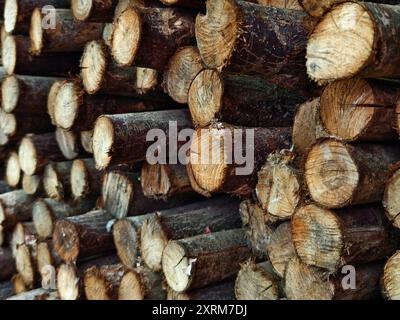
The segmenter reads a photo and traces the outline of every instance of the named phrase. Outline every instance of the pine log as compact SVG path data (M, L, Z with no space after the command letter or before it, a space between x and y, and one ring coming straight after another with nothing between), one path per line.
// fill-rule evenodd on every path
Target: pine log
M344 290L342 282L348 283L344 277L347 275L340 274L333 276L328 275L320 269L303 264L297 257L293 257L288 264L285 276L285 292L288 299L293 300L367 300L372 298L376 299L379 295L379 280L382 273L382 263L368 265L364 265L356 268L356 288Z
M19 159L18 154L14 151L12 151L9 155L6 161L5 166L5 179L7 183L7 185L13 188L15 188L19 185L21 178L21 171L19 163Z
M48 95L47 102L47 111L51 119L51 121L54 126L56 125L55 120L54 113L56 98L59 90L64 83L65 80L57 80L59 81L55 81L50 88Z
M84 151L80 144L79 138L76 132L70 131L65 130L61 128L57 128L55 132L56 141L61 152L66 159L72 160L80 156L86 155Z
M195 78L204 68L203 62L202 62L198 48L194 46L187 46L178 49L170 59L163 76L163 83L164 89L174 101L184 104L188 103L188 96L190 85Z
M61 260L55 251L53 245L50 241L41 242L37 244L36 263L37 267L42 283L50 284L48 282L54 280L51 278L57 276L50 270L56 270L55 268L61 264Z
M291 222L283 222L276 228L272 234L270 241L267 247L268 257L274 271L279 277L283 278L288 263L291 258L296 255L295 249L293 245Z
M159 210L163 210L176 207L190 203L201 197L196 196L191 196L185 195L173 197L168 201L150 199L144 196L142 188L139 181L139 175L135 173L125 173L117 170L108 172L104 175L102 189L102 202L105 210L118 219L128 216L139 215Z
M71 2L67 0L4 0L4 22L5 32L9 33L20 34L20 33L27 34L29 29L29 22L31 17L32 11L36 8L43 8L44 12L51 14L51 10L47 10L46 6L52 6L55 8L69 8Z
M386 141L399 139L395 129L395 108L400 92L400 84L368 79L348 79L334 82L325 87L321 96L319 111L322 125L329 134L346 141Z
M72 161L67 161L65 162L52 162L46 165L43 175L43 184L47 197L60 201L70 197L70 174L72 165Z
M309 77L320 84L325 84L332 81L355 77L370 78L391 78L400 76L400 59L398 55L397 35L400 31L400 27L397 22L400 16L400 7L373 3L351 1L336 6L322 18L310 36L307 48L307 60L306 64Z
M57 221L53 234L53 243L57 253L64 262L73 262L80 259L96 256L112 251L114 247L111 234L108 230L107 226L110 216L102 210L95 210L82 215L70 217Z
M88 154L93 154L93 150L92 141L93 131L91 130L83 130L85 131L80 131L80 141L83 148Z
M33 198L25 193L23 190L17 190L6 193L0 195L0 225L5 229L10 229L15 226L18 222L27 221L31 219L31 205Z
M255 190L258 202L263 210L267 212L278 220L287 220L291 218L299 204L304 199L303 176L302 171L296 161L296 155L292 152L288 150L281 150L269 155L266 163L258 173L258 181Z
M70 177L71 193L74 200L78 200L87 198L89 196L93 196L101 194L101 180L103 176L103 172L96 170L94 160L92 159L77 159L73 161L71 169Z
M165 277L168 284L172 289L178 292L183 292L192 289L204 287L211 284L234 277L240 268L240 264L251 257L251 251L247 244L245 233L245 229L234 229L232 230L224 231L192 237L186 239L170 241L163 253L162 266Z
M273 272L271 264L268 262L264 262L257 264L250 260L242 264L237 276L235 284L235 295L237 300L278 300L280 295L278 283L279 279Z
M241 219L238 211L239 207L239 201L235 199L231 199L223 197L197 203L177 209L181 212L173 210L160 211L144 221L140 231L140 246L141 256L146 265L153 271L160 271L162 267L161 264L163 252L169 241L187 238L197 235L237 228L241 226Z
M292 124L297 104L301 103L305 100L300 96L285 89L280 89L277 86L257 77L251 77L243 75L220 75L217 70L205 69L198 74L191 84L188 94L188 103L194 125L203 127L215 121L215 119L236 125L250 126L257 127L273 127L288 126Z
M114 11L119 1L117 0L71 0L71 8L74 18L79 21L90 22L113 22L113 17Z
M145 160L147 152L151 154L152 149L148 150L150 146L155 145L151 141L147 141L146 137L150 129L157 129L157 133L160 134L160 130L169 136L174 134L173 132L175 124L178 133L183 129L192 128L189 112L183 109L152 112L135 113L119 115L104 115L98 118L94 126L93 139L93 145L94 157L97 169L104 169L113 164ZM173 146L177 147L175 142L171 141L170 151L173 150ZM168 151L163 147L166 155ZM166 142L170 140L166 136ZM184 143L179 140L179 144Z
M153 69L132 66L123 68L115 63L112 58L107 47L103 41L91 41L86 44L81 60L81 75L83 87L88 94L93 94L97 93L123 95L163 102L171 104L169 97L162 92L159 76L159 72Z
M169 165L165 164L155 164L151 165L145 162L142 165L140 180L143 192L146 197L158 200L161 199L166 200L175 195L191 194L193 191L187 172L186 166L177 164L173 164Z
M44 195L43 183L42 178L40 175L28 175L24 173L23 175L22 182L22 187L26 194L33 196L40 196Z
M81 52L88 41L100 39L102 38L104 24L100 23L85 23L75 20L70 9L56 9L54 12L55 26L44 28L43 24L46 14L42 13L41 8L35 8L32 14L30 28L31 53L34 55L39 55L44 52Z
M168 102L162 103L155 101L144 101L130 97L107 95L95 95L91 96L84 94L83 89L72 80L63 84L60 88L55 99L54 112L54 120L56 125L66 130L89 130L93 129L94 124L97 118L105 113L109 115L131 113L165 109L171 106Z
M202 129L197 129L193 135L190 150L190 157L188 167L189 176L192 178L192 185L198 186L198 189L203 190L206 194L219 192L232 193L244 197L249 196L255 186L257 173L267 157L270 153L279 149L288 148L290 143L290 128L246 128L242 127L236 128L230 125L223 123L218 123ZM245 158L241 158L244 149L246 152L247 164ZM240 149L240 158L237 154ZM247 158L252 157L251 161Z
M126 272L121 280L118 293L118 300L166 300L166 293L163 284L163 279L162 274L154 272L143 266L140 266L136 268Z
M235 281L227 281L229 282L224 282L214 285L209 286L204 288L197 289L190 291L179 293L174 291L168 287L167 296L167 300L218 300L216 301L225 300L235 300L235 295L234 291Z
M16 269L21 276L24 283L27 289L33 289L33 288L38 280L38 277L36 265L32 250L29 245L24 243L18 246L16 250L16 254L15 259Z
M338 140L332 139L326 139L314 145L309 153L305 162L305 178L310 194L314 201L326 207L333 208L338 208L354 204L370 203L382 200L385 184L390 172L390 166L400 160L400 151L397 144L384 145L360 143L356 145L348 145Z
M16 36L8 35L4 40L2 46L2 59L3 65L9 75L14 73L19 74L63 77L73 74L78 74L79 70L79 53L52 52L43 54L39 56L34 56L30 54L30 41L28 37L17 35Z
M3 248L0 247L0 281L9 280L10 280L15 270L15 267L13 257L11 252L9 249Z
M13 296L7 299L8 300L14 300L29 301L42 300L46 300L50 301L59 300L57 291L50 291L42 288L38 288L33 290L24 292L20 294Z
M231 0L213 0L207 2L207 13L198 15L196 19L196 40L203 60L208 68L221 70L225 68L234 72L264 77L272 83L291 89L298 89L305 94L309 94L313 91L312 86L308 80L305 65L306 50L308 35L315 26L315 21L302 11L292 10L267 6L262 6L243 1Z
M112 53L116 62L123 66L129 66L133 64L162 71L167 65L169 60L179 47L194 44L195 40L194 33L194 23L195 13L179 8L128 8L119 15L115 17L112 41Z
M23 244L28 244L26 245L31 246L35 244L37 240L37 233L34 224L31 222L26 222L20 223L22 222L18 223L17 223L12 233L11 238L9 245L13 256L15 258L17 254L17 250L19 246Z
M32 220L39 238L44 239L51 238L57 221L58 220L73 216L80 215L88 212L95 207L95 198L89 198L82 201L75 203L67 203L58 201L51 199L39 199L34 202L32 206Z
M1 82L2 102L2 109L7 112L28 114L47 115L47 109L46 107L49 91L54 82L61 79L57 78L32 76L31 76L13 75L9 75Z
M14 275L11 280L13 288L14 294L17 295L21 293L25 292L29 290L24 283L21 275L17 273L17 274Z
M4 300L14 295L14 291L13 289L12 282L10 281L0 282L0 300Z
M400 263L400 251L397 251L393 256L389 258L385 265L381 283L382 293L385 298L389 300L400 300L400 289L399 291L400 283L400 277L398 272Z
M399 167L400 163L395 165L395 169L387 181L385 187L383 199L383 206L384 206L387 218L392 222L393 226L400 229L400 204L399 200L400 184L400 171Z
M380 204L367 205L348 207L334 211L322 208L315 205L307 205L298 209L292 220L292 236L295 249L301 260L306 264L326 269L332 274L345 265L359 265L365 263L377 261L393 254L398 243L398 235L392 230L389 222L385 216L383 208Z

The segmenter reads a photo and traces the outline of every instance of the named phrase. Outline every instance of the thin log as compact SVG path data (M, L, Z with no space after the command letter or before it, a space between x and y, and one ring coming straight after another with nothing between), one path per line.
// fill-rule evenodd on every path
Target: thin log
M72 165L72 161L68 161L64 162L52 162L46 165L43 175L43 184L46 195L50 198L60 201L65 199L69 197L70 193L70 174Z
M59 81L55 81L50 88L48 95L47 102L47 111L51 119L52 123L54 126L56 125L55 120L54 114L55 104L56 98L59 90L64 83L65 80L57 80Z
M29 245L24 243L17 247L15 259L16 269L21 276L26 288L33 289L34 286L38 279L38 276L35 261L33 257L33 253Z
M12 151L9 155L6 161L5 166L5 179L9 187L15 188L19 185L21 178L21 171L19 163L19 159L18 154L14 151Z
M56 141L64 157L69 160L72 160L76 158L80 155L82 156L86 154L80 144L79 138L77 133L72 131L68 131L61 128L57 128L55 132Z
M400 170L398 166L400 164L396 164L395 169L389 178L386 183L382 202L384 207L387 218L392 222L393 226L400 229L400 205L398 196L400 188Z
M397 251L393 256L389 258L385 265L381 283L382 293L385 298L389 300L400 300L400 292L399 288L400 284L400 279L398 271L400 260L400 251Z
M23 175L22 182L22 187L26 194L33 196L40 196L44 195L43 183L42 178L40 175L28 175L24 173Z
M13 288L14 294L17 295L21 293L25 292L29 290L24 283L21 275L17 273L17 274L14 275L11 280Z
M117 0L71 0L71 8L73 15L78 21L91 22L112 22L113 18L113 14L116 7L119 1Z
M50 285L53 280L55 275L52 271L61 264L61 260L55 251L51 241L44 241L37 244L36 263L38 272L39 272L42 284L46 284Z
M235 300L235 295L234 291L235 281L229 281L207 287L185 292L179 293L174 291L168 287L167 296L167 300L228 300Z
M92 141L93 131L91 130L83 130L85 131L80 131L80 141L83 148L88 154L93 154L93 150Z
M10 229L14 226L19 222L27 221L31 219L31 205L33 198L25 193L23 190L17 190L6 193L0 195L0 225L5 229Z
M94 160L92 159L77 159L73 161L70 174L70 179L71 193L74 199L77 200L83 199L89 196L99 195L101 192L101 180L104 174L100 171L96 170Z
M24 223L19 222L15 227L12 232L11 239L9 243L10 249L14 258L16 257L18 247L23 244L28 244L26 245L31 246L35 244L37 240L37 233L34 224L31 222L22 222Z

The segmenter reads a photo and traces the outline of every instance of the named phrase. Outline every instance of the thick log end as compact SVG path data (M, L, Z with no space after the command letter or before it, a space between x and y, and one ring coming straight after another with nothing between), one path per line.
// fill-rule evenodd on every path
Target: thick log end
M55 228L53 234L53 241L54 247L57 253L63 261L70 262L75 262L79 255L80 243L79 234L74 224L66 220L61 220L56 223Z
M116 248L118 257L124 266L128 268L132 268L136 267L137 260L138 254L138 249L139 236L136 230L129 220L123 219L116 221L113 226L113 236L114 244Z
M136 271L132 270L126 272L121 281L120 286L118 292L118 300L144 300L145 296L145 292L140 280L140 278Z

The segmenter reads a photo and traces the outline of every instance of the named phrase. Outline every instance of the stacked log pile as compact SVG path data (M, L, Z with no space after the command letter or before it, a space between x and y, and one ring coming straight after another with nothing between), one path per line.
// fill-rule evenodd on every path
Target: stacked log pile
M182 300L377 299L400 299L399 255L400 243L400 152L398 141L400 131L399 36L400 1L388 0L366 2L338 0L129 0L5 0L1 37L0 182L0 299L23 300Z

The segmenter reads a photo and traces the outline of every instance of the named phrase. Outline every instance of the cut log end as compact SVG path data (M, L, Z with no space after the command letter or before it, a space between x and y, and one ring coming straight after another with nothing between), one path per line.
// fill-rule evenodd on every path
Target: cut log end
M61 220L56 223L55 229L53 235L53 241L54 247L60 258L67 262L74 262L77 260L79 253L79 235L77 230L74 224L66 220Z
M107 50L105 46L101 42L97 41L92 41L86 44L81 60L81 74L82 82L86 92L90 94L94 94L100 90L104 77L106 70L107 61L106 54Z
M25 284L23 279L21 275L18 273L13 276L11 280L13 288L15 294L19 294L27 291L28 290L29 290Z
M39 237L43 239L50 238L53 233L54 225L53 218L51 210L44 200L39 199L32 205L32 219L37 233Z
M120 285L121 279L123 275L123 270L121 265L106 265L102 266L94 266L85 271L84 282L84 289L87 300L114 300L118 298L118 288Z
M399 196L400 190L400 170L397 170L388 181L385 188L383 202L385 209L386 214L388 218L393 224L395 227L400 228L400 200Z
M142 28L141 23L141 19L140 15L136 9L132 8L128 8L120 14L117 18L114 23L114 27L112 41L112 54L116 62L124 66L130 66L134 62L136 54L137 53L141 37Z
M64 197L64 191L63 182L61 181L58 173L57 170L53 164L48 164L45 168L43 176L43 186L46 193L49 198L57 200L62 200Z
M188 103L192 118L195 126L205 126L211 123L212 120L218 118L218 114L222 106L223 86L222 80L218 72L214 70L202 70L196 77L191 84L188 95Z
M81 131L80 134L80 141L83 148L87 153L91 154L93 153L92 140L93 133L92 130L88 130L86 131Z
M321 84L329 82L338 79L350 78L360 71L369 58L373 51L374 33L374 24L368 12L360 5L356 3L345 3L337 6L325 15L312 34L308 42L307 49L307 60L306 64L308 73L311 78Z
M93 0L83 0L85 1L79 0L71 0L71 8L73 15L76 19L80 21L84 21L88 19L91 13L93 5Z
M188 94L190 86L192 82L200 71L203 69L202 61L197 47L190 46L179 49L170 60L168 67L164 75L164 81L166 90L171 98L176 102L184 104L188 103Z
M222 1L207 1L207 14L205 15L199 14L196 19L195 26L197 44L203 60L207 67L214 69L226 66L228 64L234 49L236 40L239 35L239 30L238 13L234 0L224 0Z
M77 274L76 267L72 264L62 264L59 268L57 275L57 287L59 295L61 300L77 300L80 296L80 280Z
M249 261L244 263L241 268L237 276L235 284L235 295L237 300L279 300L279 290L276 281L271 274L267 272L262 268L258 266L253 262Z
M400 300L400 274L398 271L398 267L400 264L400 251L399 251L395 254L386 262L382 279L382 290L383 294L387 299L392 300Z
M126 272L121 281L118 293L118 299L121 300L144 300L145 296L145 294L142 285L140 281L140 277L138 275L135 271L131 270L131 271Z
M71 191L74 199L79 199L83 198L88 195L90 190L88 172L87 168L84 161L80 159L76 159L72 164L70 177Z
M6 112L13 112L17 106L19 98L20 93L19 84L17 79L15 75L11 75L2 80L1 89L2 99L1 101L3 110Z
M2 54L1 56L3 65L6 71L9 75L13 74L16 66L17 58L17 47L16 42L13 36L11 35L7 35L2 43Z
M4 23L5 31L8 33L12 33L16 27L18 14L18 6L19 8L18 0L6 0L4 4Z
M16 134L17 130L17 120L15 115L11 113L7 113L0 109L0 128L4 136L4 137L1 138L2 142L1 145L4 145L9 142L8 137L11 137Z
M79 112L79 108L82 103L80 89L74 82L65 82L59 89L55 99L54 110L54 119L57 126L62 128L66 130L70 130L73 125L75 120L77 117Z
M292 220L292 234L294 246L298 255L303 262L309 265L321 267L333 272L340 266L342 253L344 246L344 238L340 223L334 213L329 210L321 208L315 205L307 205L298 209Z
M5 177L6 181L9 186L14 188L17 187L20 181L21 175L21 171L20 167L18 154L15 152L11 152L7 160L6 161L6 168Z
M189 259L186 255L185 249L175 241L171 241L164 250L162 261L162 268L165 276L169 285L174 291L179 292L183 292L189 287L191 279L191 263Z
M48 268L52 266L53 266L53 258L52 256L47 242L42 242L37 245L37 249L36 255L37 255L36 259L38 272L39 272L42 278L46 278L48 272Z
M21 168L24 173L30 175L34 175L36 170L37 164L37 156L35 147L30 137L26 136L21 141L18 153L20 165Z
M57 128L55 132L55 136L58 146L62 153L65 158L69 160L75 159L79 154L79 151L77 139L78 139L76 133L72 131L68 131L61 128Z
M139 236L136 230L129 220L122 219L116 221L113 226L113 237L118 256L123 265L129 268L134 268L136 265L138 253L138 238Z
M22 187L25 192L29 195L33 195L38 194L41 187L41 177L37 175L30 175L24 174L22 180Z
M31 19L29 33L31 45L30 50L33 55L40 55L43 49L44 44L43 33L42 23L43 17L42 18L41 8L35 8L32 14Z
M93 137L92 141L94 158L96 163L96 167L98 170L102 170L108 167L111 161L112 156L112 152L114 141L114 128L111 120L106 117L102 116L97 119L94 128L93 133Z
M350 202L359 182L359 173L355 163L344 144L336 140L328 139L317 144L313 147L308 155L305 166L305 177L311 195L314 200L322 205L330 207L341 207Z
M47 102L47 111L51 119L53 125L56 125L54 112L55 108L56 98L59 91L63 83L63 81L55 81L51 87L49 91Z
M15 261L17 270L21 275L25 284L28 288L33 288L33 287L35 280L35 270L31 256L30 250L29 249L27 245L23 244L17 247Z
M162 256L164 249L167 245L168 239L162 228L161 224L156 216L144 221L141 231L141 250L142 257L149 268L154 271L160 271L162 267L161 263L162 261Z

